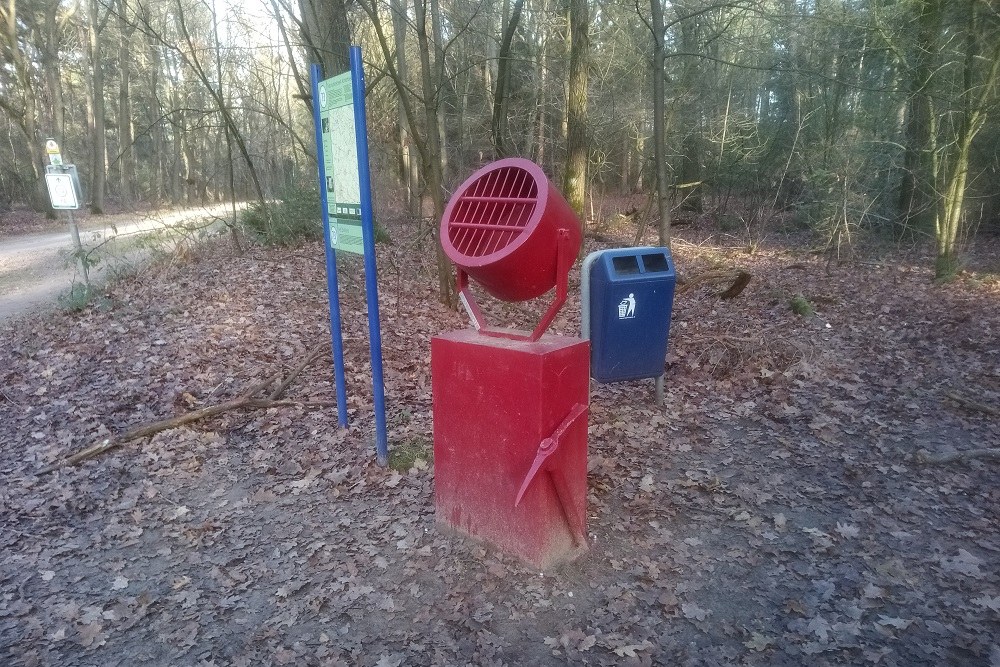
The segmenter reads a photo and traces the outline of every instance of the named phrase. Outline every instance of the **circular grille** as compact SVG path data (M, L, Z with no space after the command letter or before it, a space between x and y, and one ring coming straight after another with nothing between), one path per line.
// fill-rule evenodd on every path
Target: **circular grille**
M484 257L504 249L524 234L538 203L538 188L535 178L528 170L515 166L506 166L486 173L471 183L459 196L446 222L449 242L456 251L466 257Z

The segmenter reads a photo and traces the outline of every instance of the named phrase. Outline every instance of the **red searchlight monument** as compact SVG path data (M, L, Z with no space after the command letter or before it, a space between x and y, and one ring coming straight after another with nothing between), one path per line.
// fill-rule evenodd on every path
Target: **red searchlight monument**
M486 165L463 183L449 201L441 221L440 236L444 251L456 267L458 292L475 328L443 333L431 339L434 430L435 506L438 523L491 545L543 570L587 551L587 429L589 394L589 342L578 337L544 334L566 299L569 270L582 244L581 226L574 212L538 166L525 159L509 158ZM469 287L471 279L489 294L504 301L522 301L538 297L555 288L554 298L532 332L489 327Z

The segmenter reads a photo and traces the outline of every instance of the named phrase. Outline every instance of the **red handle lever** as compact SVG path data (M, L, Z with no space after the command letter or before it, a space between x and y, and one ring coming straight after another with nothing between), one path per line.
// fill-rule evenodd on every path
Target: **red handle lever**
M527 490L536 477L539 471L543 469L550 471L550 466L546 463L559 447L566 432L587 410L587 406L577 402L568 414L550 436L542 440L539 446L534 460L521 485L515 501L515 507L518 506ZM564 504L569 500L561 497L560 502ZM560 485L556 484L558 494Z

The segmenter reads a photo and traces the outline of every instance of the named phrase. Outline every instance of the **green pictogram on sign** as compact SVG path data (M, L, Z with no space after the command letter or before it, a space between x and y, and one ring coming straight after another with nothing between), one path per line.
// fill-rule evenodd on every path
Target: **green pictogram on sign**
M347 72L319 83L319 101L323 143L323 156L326 178L328 216L330 225L330 245L337 250L364 254L361 221L361 201L351 73Z

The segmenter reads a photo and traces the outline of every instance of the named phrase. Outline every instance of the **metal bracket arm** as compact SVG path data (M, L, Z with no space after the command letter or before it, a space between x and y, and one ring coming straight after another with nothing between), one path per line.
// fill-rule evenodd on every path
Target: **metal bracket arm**
M556 276L556 289L554 299L535 328L531 333L523 333L505 329L494 328L489 326L473 294L469 288L469 278L467 273L456 265L456 287L460 301L467 312L477 332L488 336L533 342L538 341L550 325L567 299L568 291L568 274L575 258L571 248L569 232L565 229L559 229L557 239Z

